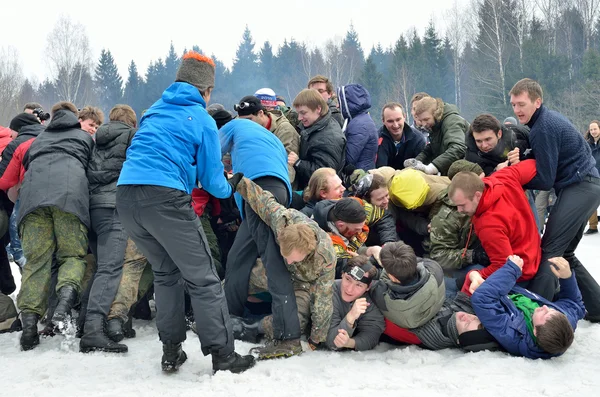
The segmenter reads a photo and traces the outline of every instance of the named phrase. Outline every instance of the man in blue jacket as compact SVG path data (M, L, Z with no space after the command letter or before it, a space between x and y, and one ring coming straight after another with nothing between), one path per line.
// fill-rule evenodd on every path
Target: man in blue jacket
M471 303L476 314L483 327L511 354L534 359L555 357L563 354L573 342L574 334L578 321L584 317L585 310L575 277L572 273L568 262L563 258L550 258L551 270L560 280L560 291L555 302L551 302L523 288L516 286L516 280L520 277L523 261L519 256L511 255L505 265L488 277L473 293Z
M243 199L240 193L235 193L235 199L243 219L228 257L225 280L225 292L230 313L237 316L243 316L248 293L250 275L258 257L261 258L266 270L269 292L272 298L273 328L274 343L254 350L259 354L259 359L286 357L302 353L300 341L301 332L295 295L291 276L285 263L275 236L272 230ZM273 195L279 204L289 206L292 192L287 165L287 153L281 141L272 133L257 123L244 119L237 119L231 121L220 129L221 153L231 153L233 171L240 173Z
M152 265L157 312L156 323L163 346L162 369L166 372L176 371L188 358L180 345L186 338L183 283L187 286L195 316L199 321L198 333L204 355L212 354L213 371L228 370L235 373L243 371L255 365L253 356L241 356L234 352L234 341L224 292L208 247L208 243L200 221L191 205L191 191L199 182L206 191L217 198L230 197L242 175L237 175L228 182L224 176L216 125L205 109L214 85L215 65L212 59L192 51L184 55L174 83L165 90L161 98L148 109L130 146L118 182L116 205L122 223L131 238Z
M513 109L521 124L526 124L530 129L530 143L537 167L537 175L526 187L530 189L548 191L554 188L558 196L547 222L542 241L542 266L549 266L546 259L556 257L564 257L569 263L575 274L587 311L586 319L593 322L600 322L600 286L574 254L582 237L587 221L600 205L600 175L595 165L595 160L588 145L582 135L566 117L543 106L543 94L541 86L535 81L530 79L521 79L510 91ZM520 153L514 150L508 158L511 163L515 162ZM538 276L548 272L538 271ZM552 296L552 290L544 296Z

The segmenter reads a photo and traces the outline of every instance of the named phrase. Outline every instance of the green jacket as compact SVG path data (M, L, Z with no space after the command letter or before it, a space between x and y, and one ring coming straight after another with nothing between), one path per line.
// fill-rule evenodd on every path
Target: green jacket
M460 269L472 262L472 250L478 241L471 224L471 218L467 215L459 213L456 206L449 200L447 189L440 194L440 200L441 206L436 215L432 218L431 225L429 253L429 257L439 263L444 270L451 270Z
M468 131L470 125L464 118L460 116L458 108L454 105L445 103L442 117L440 121L434 125L430 134L430 141L416 159L425 164L434 164L441 174L445 177L449 168L454 161L464 158L466 152L465 135Z
M310 253L300 262L289 264L285 263L295 285L300 284L309 284L311 322L311 331L310 338L317 343L325 342L330 325L333 308L333 292L332 288L335 276L335 265L337 260L331 239L328 234L319 227L316 223L297 210L287 209L276 201L272 194L244 177L237 186L237 190L257 214L273 231L276 237L280 230L289 225L298 224L308 224L315 234L317 245L314 251ZM258 261L254 268L262 266L262 262ZM253 269L253 273L260 273L260 269Z
M283 144L287 154L293 152L299 155L300 140L300 136L292 125L281 112L267 112L268 116L271 120L270 130ZM288 170L290 181L293 185L295 179L296 172L294 167L288 164Z

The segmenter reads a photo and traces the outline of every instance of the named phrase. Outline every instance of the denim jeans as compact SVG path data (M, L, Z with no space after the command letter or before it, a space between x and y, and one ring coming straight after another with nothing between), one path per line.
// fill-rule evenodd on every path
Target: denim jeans
M18 232L18 228L17 221L19 206L19 200L17 200L15 204L11 215L9 220L9 224L10 244L6 248L7 252L12 255L14 261L16 262L20 261L24 257L23 252Z

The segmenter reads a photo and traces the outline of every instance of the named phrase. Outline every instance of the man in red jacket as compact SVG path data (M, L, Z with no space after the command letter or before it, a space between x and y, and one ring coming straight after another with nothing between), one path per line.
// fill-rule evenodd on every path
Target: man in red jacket
M551 301L554 295L556 280L548 268L547 274L540 274L533 280L540 267L541 255L541 240L534 216L522 187L536 176L536 164L534 160L527 160L496 172L490 176L482 179L474 173L460 172L453 179L448 191L449 197L457 206L459 212L472 216L472 223L484 249L490 259L490 265L484 269L469 272L462 290L471 292L489 276L504 265L507 257L514 254L520 256L524 262L521 277L517 280L519 285L543 296Z

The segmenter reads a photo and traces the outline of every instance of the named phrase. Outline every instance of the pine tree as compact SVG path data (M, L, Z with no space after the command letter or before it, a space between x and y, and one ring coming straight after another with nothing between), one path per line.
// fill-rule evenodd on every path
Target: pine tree
M236 52L236 56L233 64L231 73L233 92L234 96L241 98L246 95L252 95L257 89L262 88L256 82L259 75L258 58L254 50L255 44L248 26L246 26L240 43Z
M275 84L279 76L275 76L275 58L273 52L272 46L269 41L265 41L262 48L259 53L259 67L261 80L261 85L272 86Z
M371 114L377 114L383 105L382 90L383 92L383 75L377 70L377 66L374 60L375 51L373 50L366 61L359 81L369 92L371 96L372 109Z
M138 119L141 118L141 113L144 109L144 82L138 72L135 62L132 60L128 68L128 76L124 91L123 103L130 105L136 113Z
M443 58L441 45L441 41L438 36L432 21L431 20L425 32L422 42L422 61L420 70L424 78L421 80L423 89L431 95L435 97L442 97L444 93L442 81L442 76Z
M49 109L59 100L58 96L57 89L53 82L47 79L42 83L40 84L37 90L37 99L40 104L45 108L43 109Z
M95 78L94 82L97 94L100 101L100 108L107 114L113 106L121 102L123 97L122 84L122 79L119 73L113 57L110 51L103 49L101 52L100 58L95 70Z
M171 41L169 52L165 60L165 79L169 78L169 82L175 81L176 75L178 69L180 64L180 60L175 51L173 43Z
M351 22L350 26L342 43L343 65L342 81L337 83L341 85L356 82L360 77L365 62L364 53L359 41L358 34L354 28L353 24Z

